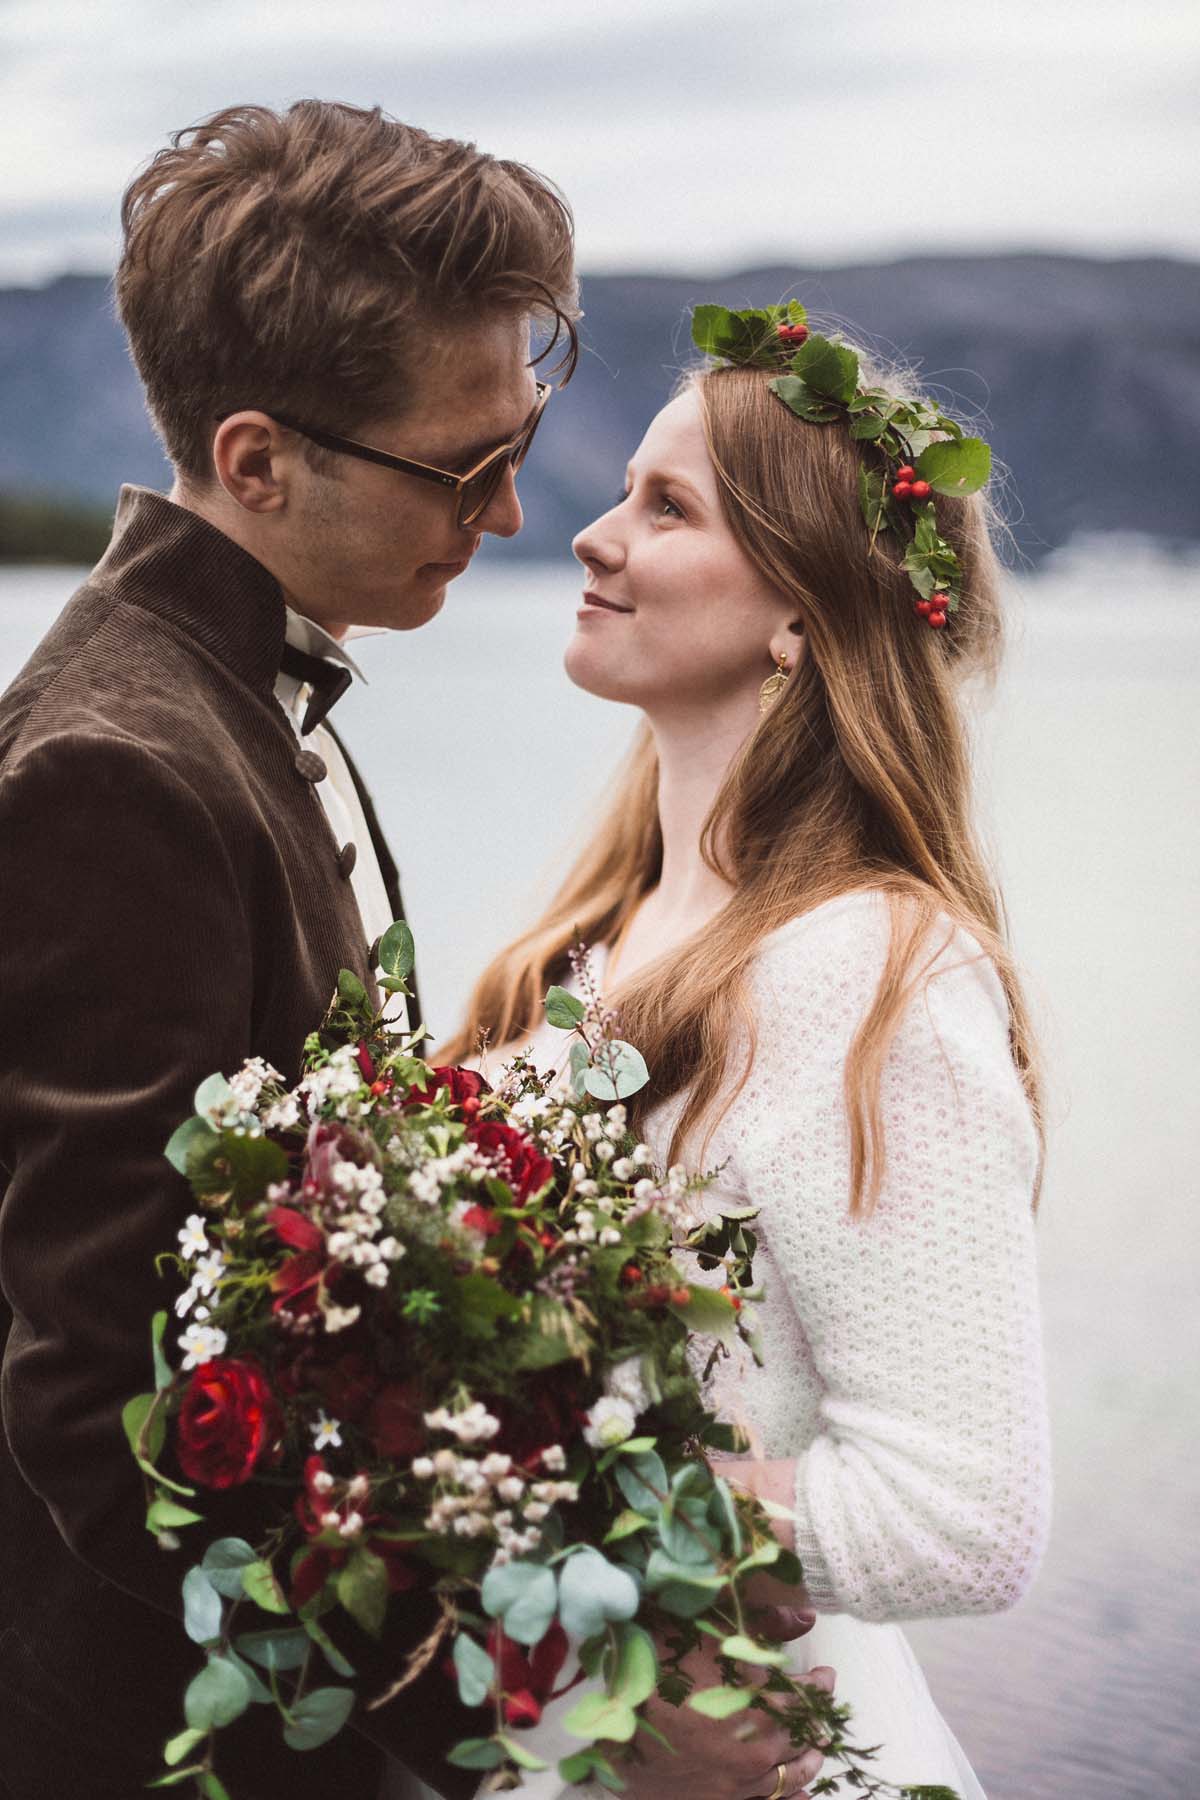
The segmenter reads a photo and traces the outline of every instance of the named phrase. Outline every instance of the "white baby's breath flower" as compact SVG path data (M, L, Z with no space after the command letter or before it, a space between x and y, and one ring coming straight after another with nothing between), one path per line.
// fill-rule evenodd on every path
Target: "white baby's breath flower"
M181 1255L186 1259L209 1252L211 1248L207 1235L204 1218L197 1214L192 1214L187 1219L184 1226L177 1235L181 1248Z
M588 1414L583 1433L586 1442L594 1448L601 1449L611 1448L632 1435L636 1421L634 1410L626 1400L610 1395L602 1395L595 1403Z
M335 1334L347 1329L356 1323L361 1313L361 1307L357 1305L346 1308L333 1305L326 1307L324 1314L325 1328L328 1334Z
M193 1322L178 1339L178 1347L185 1352L182 1369L186 1371L223 1355L227 1344L226 1333L217 1327Z
M342 1443L339 1420L328 1418L323 1409L319 1411L318 1421L310 1427L313 1435L315 1449L319 1451L329 1446L340 1447Z
M566 1468L566 1458L565 1451L562 1446L557 1444L546 1447L541 1451L540 1460L543 1467L549 1471L560 1471Z
M276 1129L287 1130L297 1125L301 1117L299 1104L294 1094L289 1093L271 1105L263 1115L263 1123L267 1129Z
M496 1490L500 1498L507 1502L514 1503L520 1500L525 1490L525 1482L518 1476L509 1476L498 1482Z
M417 1479L424 1480L432 1478L434 1474L434 1464L431 1458L422 1456L414 1459L411 1467L413 1476Z
M653 1159L649 1146L644 1143L639 1143L632 1152L632 1159L636 1164L644 1166L650 1164Z
M405 1246L393 1236L389 1236L380 1241L378 1248L380 1256L387 1262L395 1262L401 1259L406 1253Z
M525 1519L531 1522L540 1523L549 1513L550 1509L549 1505L543 1502L530 1501L525 1504L523 1511Z
M618 1180L626 1182L634 1177L636 1165L630 1157L619 1157L611 1165L613 1174Z
M607 1141L601 1141L595 1145L595 1157L602 1162L610 1162L615 1154L612 1144Z
M375 1263L365 1271L364 1279L368 1284L380 1289L388 1285L388 1269L386 1263L380 1261Z
M654 1182L647 1178L642 1178L634 1186L634 1198L640 1200L647 1200L652 1198L657 1192Z

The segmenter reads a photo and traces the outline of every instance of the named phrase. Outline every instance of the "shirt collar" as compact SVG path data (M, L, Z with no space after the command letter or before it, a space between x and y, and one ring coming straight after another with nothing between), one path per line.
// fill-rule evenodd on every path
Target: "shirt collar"
M285 606L286 618L285 641L305 653L341 663L349 669L355 678L367 685L367 679L360 668L338 640L316 622L299 613L289 606Z

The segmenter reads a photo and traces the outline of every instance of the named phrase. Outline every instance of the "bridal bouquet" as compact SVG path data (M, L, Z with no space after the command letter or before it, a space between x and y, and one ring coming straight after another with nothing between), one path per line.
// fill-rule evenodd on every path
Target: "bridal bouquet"
M711 1178L661 1170L629 1132L624 1101L648 1079L641 1055L618 1038L581 966L586 1000L552 987L546 1017L573 1037L565 1089L518 1056L495 1091L473 1070L427 1066L347 970L292 1091L261 1059L204 1082L166 1154L190 1182L198 1208L158 1262L188 1278L181 1295L152 1321L156 1390L126 1404L123 1424L147 1485L147 1526L168 1550L202 1522L202 1494L254 1482L284 1498L283 1522L260 1544L226 1536L206 1543L183 1579L184 1627L205 1658L183 1697L184 1728L166 1745L158 1788L191 1782L209 1800L231 1800L215 1764L217 1733L255 1703L277 1709L284 1742L299 1752L327 1742L359 1706L381 1706L436 1661L481 1725L448 1756L501 1789L546 1766L521 1740L549 1701L587 1675L597 1679L563 1721L580 1746L557 1765L563 1782L625 1786L610 1751L653 1727L639 1712L651 1693L715 1717L770 1707L801 1748L821 1738L859 1793L897 1792L860 1769L873 1755L845 1743L849 1709L787 1674L785 1652L756 1638L745 1584L755 1574L799 1585L802 1566L777 1540L764 1504L732 1489L705 1456L743 1447L740 1433L704 1405L706 1370L740 1338L762 1360L753 1328L752 1211L695 1216L692 1203ZM332 1634L340 1611L373 1637L422 1590L436 1601L435 1621L382 1694L359 1694L354 1669ZM403 993L414 955L408 926L397 922L380 942L381 989ZM722 1684L697 1691L680 1665L705 1634L719 1641ZM711 1278L692 1279L675 1259L686 1254ZM948 1789L904 1788L904 1794L954 1800ZM559 1686L573 1639L580 1668Z

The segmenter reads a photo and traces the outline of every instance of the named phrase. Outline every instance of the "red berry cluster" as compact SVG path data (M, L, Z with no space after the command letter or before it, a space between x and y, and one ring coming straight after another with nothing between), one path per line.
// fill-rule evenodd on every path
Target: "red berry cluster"
M910 465L901 465L897 470L892 489L893 497L899 500L911 500L922 501L927 499L931 492L930 482L916 478L916 469Z
M786 345L801 345L806 341L809 335L809 329L804 323L795 324L783 322L778 325L777 331L780 342Z
M949 594L943 591L936 591L928 598L919 598L914 605L916 613L925 618L931 627L939 629L946 625Z

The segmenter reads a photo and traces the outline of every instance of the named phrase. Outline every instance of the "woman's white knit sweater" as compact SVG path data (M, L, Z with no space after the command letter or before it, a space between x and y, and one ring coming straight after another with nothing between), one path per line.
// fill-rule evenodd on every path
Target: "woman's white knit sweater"
M765 937L749 978L757 1041L751 1075L712 1140L705 1164L726 1167L698 1204L757 1205L755 1274L767 1296L754 1310L767 1365L759 1370L743 1352L717 1366L711 1400L755 1429L764 1456L796 1458L796 1547L815 1608L879 1621L998 1611L1014 1604L1031 1583L1047 1541L1051 1496L1049 1438L1031 1201L1039 1152L1032 1117L1009 1051L1007 1008L997 974L975 941L943 920L928 949L945 944L909 1005L885 1063L880 1094L887 1168L875 1211L862 1221L849 1217L849 1139L843 1091L843 1067L856 1030L872 1002L889 946L889 914L883 897L857 892L828 903ZM679 1096L651 1112L645 1138L662 1162L684 1100ZM563 1044L562 1035L544 1028L537 1037L538 1061ZM687 1258L690 1279L720 1283L723 1271L702 1272ZM603 987L604 952L593 963Z

